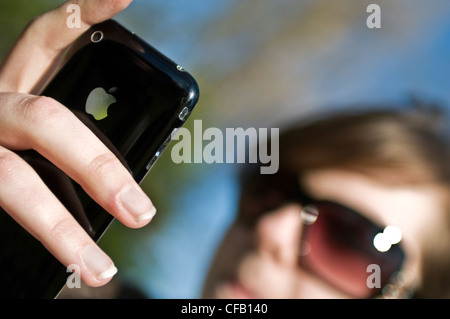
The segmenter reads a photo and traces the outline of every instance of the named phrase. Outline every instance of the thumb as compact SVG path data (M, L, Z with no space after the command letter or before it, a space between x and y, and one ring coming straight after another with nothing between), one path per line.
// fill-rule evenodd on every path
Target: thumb
M93 25L109 19L125 9L133 0L72 0L64 3L58 7L36 18L26 29L16 43L4 62L0 74L0 91L29 93L34 86L47 71L61 52L72 42ZM81 23L74 27L70 27L67 22L72 18L77 19Z

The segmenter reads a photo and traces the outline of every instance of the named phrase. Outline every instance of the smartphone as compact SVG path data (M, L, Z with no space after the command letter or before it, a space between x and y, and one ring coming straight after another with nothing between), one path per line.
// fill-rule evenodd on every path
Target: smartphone
M40 84L39 94L54 98L67 107L109 147L129 170L136 181L140 184L169 143L172 135L188 118L199 98L199 90L195 79L180 66L113 20L109 20L91 28L76 40L60 57L49 77ZM35 239L24 230L6 212L0 211L0 298L55 298L64 286L69 275L65 267L58 261ZM18 152L37 172L48 186L95 241L98 241L113 220L112 216L104 210L84 192L82 188L52 164L33 150Z

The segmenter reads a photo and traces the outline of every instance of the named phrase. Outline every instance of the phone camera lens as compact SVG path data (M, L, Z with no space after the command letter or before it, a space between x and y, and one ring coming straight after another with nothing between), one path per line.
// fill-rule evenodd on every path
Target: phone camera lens
M92 33L91 38L91 42L96 43L100 42L103 38L103 32L101 31L96 31Z

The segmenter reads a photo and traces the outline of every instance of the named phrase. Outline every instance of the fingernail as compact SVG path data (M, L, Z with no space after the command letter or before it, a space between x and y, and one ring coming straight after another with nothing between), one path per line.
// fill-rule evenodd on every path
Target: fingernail
M144 192L140 189L136 187L130 186L126 186L122 191L119 198L123 206L133 217L138 222L151 219L156 214L156 210L151 201Z
M95 244L92 244L85 247L82 252L81 256L85 264L88 269L99 281L102 280L111 278L117 273L117 269L111 259Z

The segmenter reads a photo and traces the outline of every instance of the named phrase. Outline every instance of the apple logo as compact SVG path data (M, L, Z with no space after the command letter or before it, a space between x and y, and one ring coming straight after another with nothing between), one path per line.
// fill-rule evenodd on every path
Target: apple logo
M116 98L111 94L107 93L102 87L97 87L91 91L87 98L86 103L85 109L87 113L92 115L96 120L101 120L107 117L108 113L108 109L110 105L116 102ZM118 90L115 86L107 92L113 93Z

